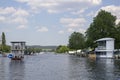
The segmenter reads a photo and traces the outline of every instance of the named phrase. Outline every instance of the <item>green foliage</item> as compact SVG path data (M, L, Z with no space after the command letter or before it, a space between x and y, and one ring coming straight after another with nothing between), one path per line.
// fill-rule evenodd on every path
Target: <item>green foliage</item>
M83 49L85 44L83 43L85 43L84 36L84 35L78 32L73 32L69 38L69 44L68 45L70 49L76 49L74 50Z
M98 39L106 37L110 37L115 38L116 29L115 26L116 17L114 16L110 13L103 10L101 10L95 18L94 17L93 23L91 23L90 27L87 29L86 34L86 40L87 38L86 42L86 46L89 47L95 47L96 44L94 44L94 41Z
M65 53L69 51L69 48L68 47L63 45L64 46L61 45L57 47L56 52L57 53Z
M26 54L36 53L40 53L42 50L43 49L37 48L27 48L25 51Z
M0 51L2 51L2 53L10 53L10 49L11 47L7 45L0 45Z
M4 32L2 32L2 45L6 45L6 41Z
M10 51L10 46L6 45L6 40L4 32L2 32L2 44L0 46L0 51L2 51L2 53L9 53Z
M116 26L116 33L114 37L115 37L115 47L116 49L120 49L120 21Z

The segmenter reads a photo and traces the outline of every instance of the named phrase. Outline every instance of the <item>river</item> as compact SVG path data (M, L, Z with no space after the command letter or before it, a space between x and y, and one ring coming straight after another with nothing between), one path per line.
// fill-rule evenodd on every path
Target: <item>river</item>
M0 80L120 80L120 60L106 59L100 59L92 60L94 59L83 58L71 55L63 54L46 53L44 54L35 55L29 56L25 56L24 60L22 61L11 61L9 58L5 57L0 57Z

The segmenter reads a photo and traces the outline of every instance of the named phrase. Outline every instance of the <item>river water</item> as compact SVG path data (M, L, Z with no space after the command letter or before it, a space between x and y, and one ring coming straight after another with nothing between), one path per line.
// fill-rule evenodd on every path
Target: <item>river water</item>
M106 59L97 59L95 60L86 58L82 58L75 56L64 54L44 53L46 54L42 54L30 56L25 56L25 57L24 61L12 61L8 58L4 57L0 57L0 80L120 80L120 60Z

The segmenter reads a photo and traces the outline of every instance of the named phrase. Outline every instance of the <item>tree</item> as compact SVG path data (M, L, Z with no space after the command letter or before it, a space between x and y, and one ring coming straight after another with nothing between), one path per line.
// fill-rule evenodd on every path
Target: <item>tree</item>
M9 53L10 51L10 46L6 45L6 40L4 32L2 32L2 44L0 46L0 52L1 50L4 55L5 52Z
M87 42L86 40L87 45L86 43L87 47L95 47L94 41L98 39L106 37L110 37L115 38L116 29L115 26L116 16L114 16L110 13L103 10L101 10L95 18L94 17L93 23L91 23L89 28L88 28L86 32L86 36Z
M69 48L68 47L64 45L61 45L57 47L56 52L59 53L65 53L69 51Z
M4 32L2 32L2 45L6 45L6 41Z
M120 49L120 22L116 25L116 29L115 40L115 47L116 49Z
M29 47L25 49L25 54L29 54L30 55L32 53L39 53L43 50L39 48L37 48Z
M68 45L70 49L75 49L76 50L85 48L84 47L84 35L78 32L73 32L69 38L69 44Z
M9 53L10 51L10 46L6 45L2 45L2 52L4 52Z

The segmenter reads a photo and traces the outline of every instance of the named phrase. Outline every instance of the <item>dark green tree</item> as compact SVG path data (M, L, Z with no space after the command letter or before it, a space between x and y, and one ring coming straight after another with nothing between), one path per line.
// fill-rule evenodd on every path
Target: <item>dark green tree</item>
M6 45L6 40L4 32L2 32L2 45Z
M2 32L2 44L0 46L0 51L2 51L2 54L7 53L11 52L10 51L10 46L6 45L6 39L5 34L6 33Z
M115 38L116 30L115 26L116 16L114 16L110 13L103 10L102 9L94 19L89 28L87 29L86 34L86 40L87 38L86 42L86 46L89 47L93 47L91 48L95 47L94 41L98 39L106 37L110 37Z
M116 49L120 49L120 22L116 25L116 29L115 40L115 47Z
M70 35L69 40L69 44L68 45L70 49L78 50L79 49L83 49L84 47L84 35L78 32L74 32Z

